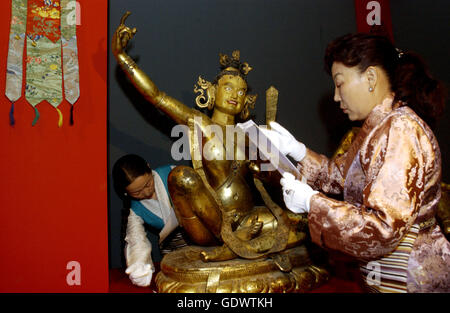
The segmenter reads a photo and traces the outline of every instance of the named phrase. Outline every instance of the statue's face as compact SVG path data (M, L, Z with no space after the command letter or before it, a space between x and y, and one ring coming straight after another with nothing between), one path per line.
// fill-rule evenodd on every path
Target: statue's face
M239 114L243 110L246 99L247 87L246 82L239 76L229 75L225 75L218 80L216 93L215 100L215 108L225 113L233 115Z

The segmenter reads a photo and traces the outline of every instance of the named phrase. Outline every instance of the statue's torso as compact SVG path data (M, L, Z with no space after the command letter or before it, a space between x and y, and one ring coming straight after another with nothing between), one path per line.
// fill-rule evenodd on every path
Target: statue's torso
M247 173L246 160L236 160L237 156L237 147L233 144L233 150L227 161L226 148L226 137L222 142L213 136L207 137L203 137L202 148L202 164L209 183L216 193L222 202L223 207L226 211L235 209L242 212L247 212L254 207L251 191L245 179ZM224 137L226 133L223 126L223 133Z

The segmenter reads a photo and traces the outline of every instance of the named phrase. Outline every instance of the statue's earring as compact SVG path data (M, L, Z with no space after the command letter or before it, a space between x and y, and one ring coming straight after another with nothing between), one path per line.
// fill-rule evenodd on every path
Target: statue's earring
M216 86L212 84L211 85L206 91L206 93L208 97L208 106L207 106L209 110L212 110L214 108L215 102L216 90Z
M369 92L373 92L374 88L373 90L373 87L369 87Z
M248 108L248 104L246 104L241 112L239 117L241 118L239 119L246 120L248 118L249 114L250 113Z
M194 86L194 92L200 94L196 97L195 101L198 107L203 108L208 108L209 110L213 109L215 101L215 86L211 83L207 81L200 76L199 77L198 82ZM205 92L206 90L206 94L205 96Z
M257 97L257 95L247 95L246 98L245 102L244 107L240 114L240 118L243 120L246 120L250 114L249 108L250 109L254 109Z

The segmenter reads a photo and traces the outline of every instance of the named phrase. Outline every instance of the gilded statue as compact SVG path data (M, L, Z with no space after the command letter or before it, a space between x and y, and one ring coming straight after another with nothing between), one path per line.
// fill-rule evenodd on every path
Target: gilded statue
M201 262L217 262L231 260L238 258L249 260L270 256L282 272L289 270L289 260L279 252L300 245L305 239L304 224L306 219L301 215L292 213L278 206L267 193L262 183L277 172L261 172L258 161L234 158L230 160L224 158L226 145L207 144L215 138L203 132L202 147L202 158L198 160L192 159L193 167L178 166L173 169L168 178L169 190L177 217L180 223L194 244L205 247L199 251ZM248 93L247 75L252 69L248 63L241 62L239 51L234 51L231 56L220 54L219 59L221 71L212 83L200 77L194 89L199 94L196 100L197 107L213 110L211 117L182 103L161 91L150 78L142 71L125 51L129 42L136 33L136 28L129 28L124 23L130 12L126 12L112 38L112 51L119 65L136 88L150 103L173 119L176 123L186 125L192 130L195 126L202 130L212 125L218 125L223 131L223 142L226 142L226 125L235 125L237 116L243 120L248 118L250 109L255 105L256 96ZM264 200L265 206L255 206L251 185L253 182ZM198 148L191 137L191 155ZM270 119L274 119L273 106L272 102L272 112L268 114ZM273 94L267 97L269 102L273 100ZM239 149L235 146L233 153L237 154ZM280 176L275 179L278 183Z

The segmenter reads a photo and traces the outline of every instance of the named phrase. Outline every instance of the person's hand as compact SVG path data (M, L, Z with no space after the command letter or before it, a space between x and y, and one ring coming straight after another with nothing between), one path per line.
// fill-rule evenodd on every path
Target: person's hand
M279 124L275 122L270 122L271 129L267 129L261 128L262 131L269 139L278 149L282 153L285 155L289 155L297 161L301 161L305 157L306 153L306 148L304 144L296 140L292 134Z
M295 179L294 175L287 172L286 171L280 181L281 186L282 184L283 197L285 204L288 209L295 213L308 213L310 209L310 200L312 196L318 192L314 190L307 184Z
M125 273L129 275L129 277L133 284L138 286L145 287L150 285L152 279L152 275L154 271L154 269L151 264L145 264L141 262L136 262L130 266L126 269Z
M137 30L138 29L134 28L130 29L130 28L124 25L126 18L132 13L128 11L122 16L120 23L115 32L112 39L112 51L115 56L123 51L127 46L130 39L136 34Z

